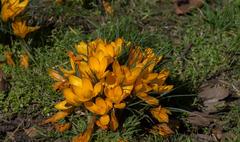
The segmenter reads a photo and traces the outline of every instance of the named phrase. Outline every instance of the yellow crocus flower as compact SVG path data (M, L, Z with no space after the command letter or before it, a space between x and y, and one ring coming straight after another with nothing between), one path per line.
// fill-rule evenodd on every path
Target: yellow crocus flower
M168 123L169 119L168 114L172 114L171 113L168 109L164 108L163 109L160 105L159 107L154 108L153 107L150 111L154 118L155 118L160 122L164 122Z
M10 18L13 19L18 15L25 9L29 2L29 0L21 0L23 1L17 0L1 0L2 6L1 13L1 17L4 22L8 21Z
M116 104L119 104L122 100L126 98L126 94L125 94L120 86L117 86L113 88L108 88L106 87L104 91L106 97L112 102Z
M83 78L85 78L94 79L95 77L89 66L87 62L83 61L79 62L77 62L79 71L80 72L80 76Z
M112 15L113 14L113 10L111 4L106 0L102 0L102 2L104 9L106 13L107 14Z
M66 83L67 80L61 75L60 74L58 71L51 69L49 69L48 72L49 76L55 80L56 81L58 82L56 82L52 85L54 90L61 90L67 86L67 81Z
M78 106L82 103L81 102L79 98L73 91L71 88L67 88L63 89L63 94L65 98L67 103L74 106Z
M71 75L70 77L69 75L69 84L71 84L71 87L74 93L81 102L85 102L90 100L94 97L95 97L101 92L102 88L102 83L100 82L97 83L93 86L90 80L91 79L85 78L79 78L76 76Z
M109 115L106 114L106 115L101 116L99 120L96 121L96 123L100 128L104 130L108 128L108 125L110 121L110 119Z
M84 105L88 110L96 114L101 115L107 114L112 107L112 103L108 100L107 99L105 100L100 97L97 97L95 101L95 103L91 102L91 101L89 102L85 102Z
M26 35L31 32L38 30L40 27L38 26L33 27L29 26L26 25L26 21L15 21L12 23L12 27L13 29L14 35L18 36L22 38L25 38Z
M8 65L15 66L15 64L12 58L12 54L13 56L12 52L6 51L5 50L4 55L5 57Z
M80 42L79 43L75 45L75 47L77 51L77 52L82 59L86 61L88 60L89 53L90 51L90 47L88 47L87 43L86 43L82 41Z
M147 103L151 105L155 105L155 106L159 104L159 100L153 97L148 95L147 93L141 92L139 93L137 93L136 96L141 99Z
M101 51L99 52L94 56L90 57L88 62L90 69L94 72L98 79L103 79L101 78L105 77L106 73L107 73L106 71L108 64L108 57L103 54L105 53Z
M21 55L20 58L20 67L25 68L25 69L29 67L29 58L28 54L25 53Z
M155 126L153 126L153 131L154 131L158 132L161 136L166 137L170 136L170 135L174 134L174 131L165 123L161 123L163 124L159 124Z

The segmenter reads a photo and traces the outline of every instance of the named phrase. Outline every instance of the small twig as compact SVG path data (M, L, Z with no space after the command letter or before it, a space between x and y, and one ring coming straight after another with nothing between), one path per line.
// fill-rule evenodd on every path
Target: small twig
M8 140L8 138L9 137L9 139L13 139L12 140L14 139L14 135L19 129L22 125L23 125L24 121L23 119L21 122L17 127L11 134L10 136L9 136L5 138L4 142L7 142Z

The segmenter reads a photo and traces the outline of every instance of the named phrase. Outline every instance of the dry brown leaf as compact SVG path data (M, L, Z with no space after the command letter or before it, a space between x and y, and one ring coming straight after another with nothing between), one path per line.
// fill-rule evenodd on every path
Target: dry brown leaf
M39 135L39 133L37 129L33 127L31 127L29 128L24 130L24 131L28 137L33 138Z
M208 85L204 87L202 87L200 92L199 95L199 99L200 97L203 102L204 108L204 112L211 113L217 112L220 108L224 108L226 105L225 101L223 99L227 98L230 94L228 89L222 86L218 85L213 86L209 85Z
M218 140L213 137L213 136L205 134L196 134L194 137L194 138L196 141L197 142L218 142Z
M176 0L175 3L175 10L176 14L180 15L188 13L192 10L200 7L204 4L204 0Z
M187 120L189 123L195 126L200 126L204 127L208 126L217 119L215 117L202 112L193 111L195 112L191 112L188 117Z

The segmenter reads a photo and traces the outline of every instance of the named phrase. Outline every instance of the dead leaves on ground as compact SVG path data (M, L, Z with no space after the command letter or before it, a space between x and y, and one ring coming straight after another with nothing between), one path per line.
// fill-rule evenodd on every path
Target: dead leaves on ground
M197 130L206 128L211 131L207 133L203 133L195 134L194 137L195 140L201 142L214 142L223 141L227 139L234 140L235 136L232 135L235 135L229 132L224 132L223 128L225 123L221 116L227 112L225 112L237 98L238 101L240 99L235 97L231 93L229 86L223 83L225 81L221 81L217 79L209 81L203 85L202 86L199 91L198 95L201 102L202 102L202 106L200 110L192 112L190 112L188 117L187 118L187 122L193 126Z

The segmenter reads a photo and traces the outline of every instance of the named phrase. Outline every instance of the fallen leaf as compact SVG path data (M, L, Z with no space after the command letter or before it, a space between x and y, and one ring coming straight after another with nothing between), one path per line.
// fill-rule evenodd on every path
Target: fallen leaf
M213 113L218 111L226 106L225 100L224 99L228 97L230 94L228 89L218 84L219 85L206 85L206 86L201 88L198 97L203 101L204 111L205 112L209 113Z
M222 128L215 128L212 130L212 134L217 140L221 140L223 136L223 132Z
M202 0L176 0L174 6L175 4L175 10L176 14L180 15L188 13L194 9L201 7L204 3L204 1Z
M215 117L202 112L194 111L195 112L191 112L187 118L187 121L191 124L195 126L199 126L204 127L209 126L212 122L216 121L216 118Z
M39 135L39 133L37 129L33 127L31 127L29 128L24 130L24 131L28 137L33 138L34 138Z
M213 136L205 134L196 134L194 137L195 141L198 142L218 142L218 140L213 137Z

